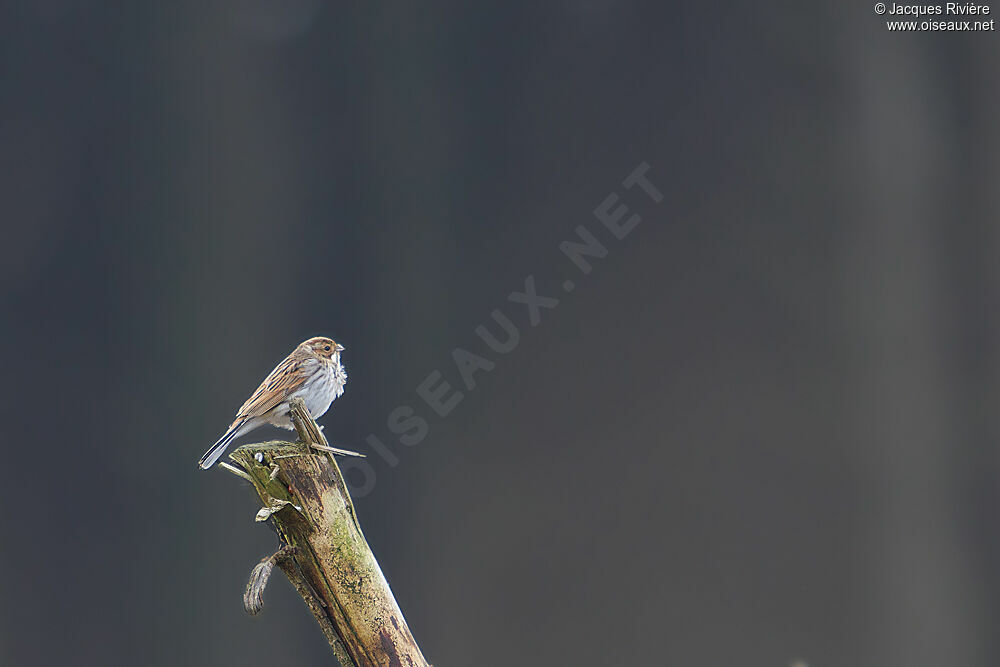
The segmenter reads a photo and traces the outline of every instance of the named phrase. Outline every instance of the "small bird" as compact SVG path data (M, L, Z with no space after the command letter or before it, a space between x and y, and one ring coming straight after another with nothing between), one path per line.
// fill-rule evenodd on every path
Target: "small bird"
M265 424L288 429L294 428L289 415L289 402L292 398L302 397L313 419L322 416L334 400L343 394L348 375L340 362L341 353L345 350L343 346L326 337L314 337L303 342L281 362L272 371L240 409L227 431L201 458L198 465L203 469L208 469L219 459L234 439Z

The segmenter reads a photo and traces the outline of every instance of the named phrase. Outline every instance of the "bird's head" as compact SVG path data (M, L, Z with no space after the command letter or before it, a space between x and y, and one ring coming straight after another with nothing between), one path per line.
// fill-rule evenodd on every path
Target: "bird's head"
M344 346L337 343L332 339L324 337L317 337L306 340L299 346L305 348L313 354L323 359L332 360L336 360L344 349Z

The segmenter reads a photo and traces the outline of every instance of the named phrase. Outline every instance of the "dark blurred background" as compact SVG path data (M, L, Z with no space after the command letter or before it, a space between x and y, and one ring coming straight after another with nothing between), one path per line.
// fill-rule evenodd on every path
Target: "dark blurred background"
M997 530L1000 375L999 174L1000 60L995 33L889 33L869 3L556 1L547 3L336 3L319 0L108 3L82 0L23 0L0 4L0 179L5 515L0 562L0 663L7 665L326 665L334 660L304 605L282 577L271 583L261 617L245 616L240 597L251 566L274 549L274 534L252 521L256 498L237 477L194 465L263 376L304 337L326 333L347 345L348 391L322 420L332 441L369 452L376 485L357 505L367 536L425 655L435 666L508 665L975 666L1000 665L1000 541ZM450 353L460 346L496 362L450 416L439 418L414 390L432 370L461 387ZM505 357L489 352L472 332L496 307L521 328L520 346ZM585 277L558 250L582 224L610 249ZM429 420L429 434L417 447L402 446L385 424L395 406L408 404ZM592 215L611 192L644 220L619 242ZM506 300L528 277L562 302L532 329L524 306ZM620 183L642 161L665 198L659 205ZM378 436L399 462L391 467L364 442Z

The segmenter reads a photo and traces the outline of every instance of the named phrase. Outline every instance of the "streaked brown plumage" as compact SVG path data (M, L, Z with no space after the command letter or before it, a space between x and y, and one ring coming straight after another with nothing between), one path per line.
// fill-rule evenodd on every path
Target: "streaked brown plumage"
M262 425L267 424L289 429L293 428L288 412L290 398L302 397L312 416L316 419L326 412L333 401L343 393L347 375L340 361L340 354L345 348L329 338L315 337L303 342L281 362L272 371L240 409L226 433L205 453L199 462L200 467L207 470L219 459L234 439Z

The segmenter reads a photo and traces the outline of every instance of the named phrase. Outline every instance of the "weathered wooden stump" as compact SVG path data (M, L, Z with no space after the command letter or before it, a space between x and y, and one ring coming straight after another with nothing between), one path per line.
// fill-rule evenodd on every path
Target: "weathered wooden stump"
M296 443L277 441L241 446L229 456L236 466L226 467L252 482L264 506L257 515L257 521L272 520L286 547L261 562L252 572L244 603L250 614L259 611L264 586L275 564L283 570L311 610L341 664L345 667L429 667L412 635L362 531L342 474L326 441L301 399L292 403L291 415L302 442Z

